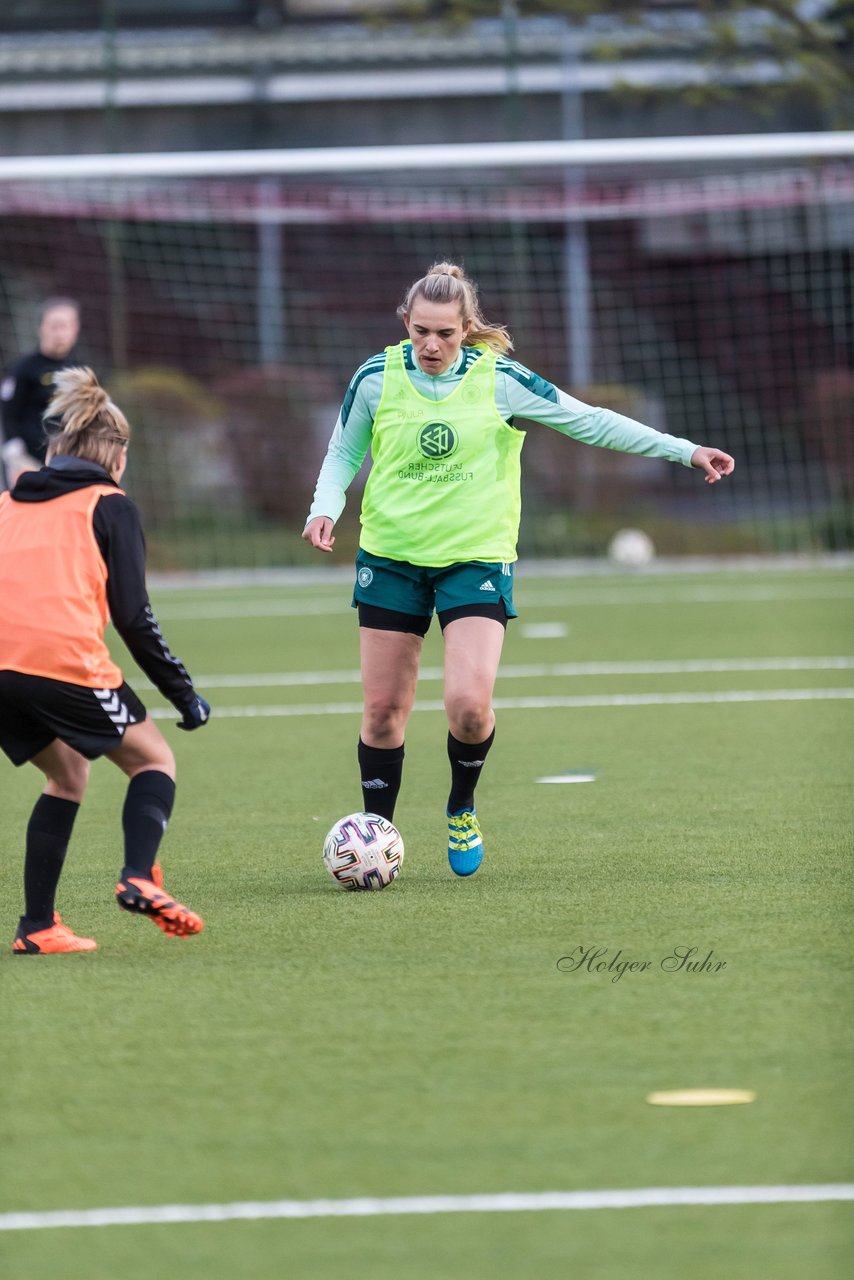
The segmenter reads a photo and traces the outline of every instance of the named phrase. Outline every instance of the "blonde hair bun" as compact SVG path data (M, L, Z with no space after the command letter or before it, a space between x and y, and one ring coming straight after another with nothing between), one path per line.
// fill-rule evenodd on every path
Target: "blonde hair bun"
M122 411L113 403L90 367L78 366L58 371L54 376L55 391L44 417L58 422L58 427L51 436L47 454L48 461L56 455L70 455L94 462L111 472L129 438L129 425Z
M92 368L81 366L58 371L54 376L55 392L49 407L49 415L62 421L62 433L72 436L83 430L93 422L109 403L107 392L101 387Z
M438 262L433 264L427 272L427 276L442 275L448 275L457 279L469 281L469 278L463 268L457 264L450 262Z

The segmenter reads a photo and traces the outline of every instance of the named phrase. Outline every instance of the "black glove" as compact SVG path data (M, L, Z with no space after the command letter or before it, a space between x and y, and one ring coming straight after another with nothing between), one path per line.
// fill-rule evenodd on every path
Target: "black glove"
M183 719L177 723L179 728L188 731L194 730L206 724L210 716L211 708L207 701L199 695L195 695L194 700L183 712Z

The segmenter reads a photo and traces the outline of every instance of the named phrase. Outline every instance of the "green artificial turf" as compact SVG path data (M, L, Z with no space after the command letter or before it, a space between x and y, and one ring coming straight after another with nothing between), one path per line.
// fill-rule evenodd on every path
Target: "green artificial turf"
M384 894L348 895L334 888L319 860L323 834L341 814L360 807L354 750L359 714L217 716L222 709L359 702L356 629L342 584L163 593L155 600L168 639L205 689L204 676L341 671L339 683L208 689L215 718L192 736L164 727L179 760L178 804L162 851L167 887L205 917L205 932L190 940L165 939L148 921L119 914L111 897L120 858L121 775L101 762L79 817L58 904L69 924L100 942L95 955L2 960L4 1169L0 1211L162 1204L619 1188L851 1182L851 875L853 702L844 700L501 710L496 745L477 794L488 854L477 877L455 880L444 856L445 720L441 711L417 711L409 725L405 782L396 819L407 845L401 878ZM164 1274L369 1280L583 1275L598 1280L836 1280L850 1273L851 1206L818 1204L325 1219L0 1233L0 1252L13 1274L103 1280ZM509 631L504 666L609 661L851 655L853 583L841 573L530 579L518 589L521 618ZM854 671L799 671L500 677L500 697L854 687ZM39 786L35 770L2 768L3 899L10 938L18 911L22 831ZM667 1109L646 1104L649 1091L698 1087L748 1088L758 1095L748 1106ZM565 972L557 962L582 947L650 963L641 973ZM679 946L726 964L715 972L665 972L660 963ZM563 622L565 637L525 640L527 621ZM592 771L595 783L538 786L542 775ZM439 636L430 634L423 663L441 666ZM440 682L426 680L420 696L441 698Z

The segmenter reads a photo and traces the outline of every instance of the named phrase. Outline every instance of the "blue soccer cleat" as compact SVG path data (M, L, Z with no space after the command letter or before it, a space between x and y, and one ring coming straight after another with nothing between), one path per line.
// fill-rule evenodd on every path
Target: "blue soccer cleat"
M481 864L484 852L482 835L474 809L466 809L454 814L447 813L448 827L448 858L452 871L459 876L469 876L476 872Z

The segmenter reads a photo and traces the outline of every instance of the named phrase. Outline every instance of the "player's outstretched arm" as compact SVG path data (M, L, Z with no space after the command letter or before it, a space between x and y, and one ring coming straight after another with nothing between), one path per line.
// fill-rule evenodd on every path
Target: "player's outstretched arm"
M698 447L691 456L691 466L706 472L706 483L713 484L734 471L735 465L734 459L726 453L718 449L710 447Z
M313 519L307 524L302 534L302 538L314 548L327 553L333 550L335 539L332 533L334 522L330 517L320 516Z

